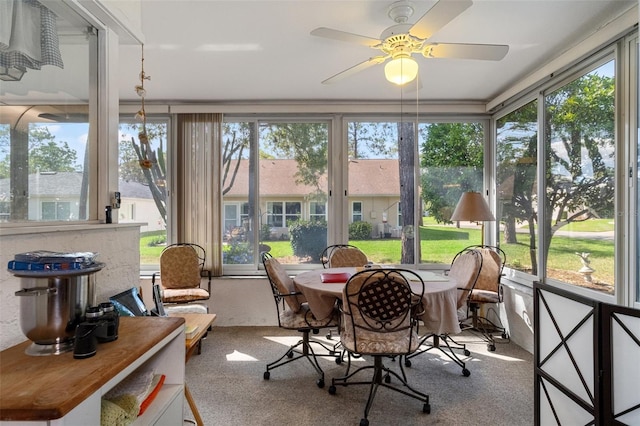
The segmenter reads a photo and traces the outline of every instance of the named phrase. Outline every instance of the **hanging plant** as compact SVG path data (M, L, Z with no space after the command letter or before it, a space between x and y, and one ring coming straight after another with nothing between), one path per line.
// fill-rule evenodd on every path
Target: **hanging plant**
M142 45L141 66L141 70L139 77L140 82L134 88L136 93L141 99L141 106L134 118L141 123L138 129L138 144L132 136L131 141L138 158L138 163L147 182L157 208L166 225L166 171L163 144L161 140L159 141L160 145L155 152L150 143L154 136L152 127L152 134L150 135L147 128L147 117L145 109L145 104L146 90L144 86L146 80L152 79L144 72L144 45Z

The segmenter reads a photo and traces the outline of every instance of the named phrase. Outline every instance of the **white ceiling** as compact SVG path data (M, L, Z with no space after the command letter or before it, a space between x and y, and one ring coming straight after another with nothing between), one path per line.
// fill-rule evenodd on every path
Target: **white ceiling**
M375 38L394 23L386 14L391 1L369 0L364 1L308 0L291 1L142 0L142 30L145 40L145 71L152 79L145 83L148 102L160 101L183 102L192 101L213 102L270 100L319 100L338 101L398 100L401 90L384 79L384 65L377 65L335 84L325 85L320 81L380 53L365 46L311 36L310 32L315 28L323 26ZM508 44L511 50L500 62L469 60L416 58L420 65L420 100L449 100L486 101L492 99L507 88L637 3L632 0L474 0L473 5L431 37L431 42ZM140 67L140 46L126 45L120 47L120 96L122 100L139 100L132 87L137 84ZM413 23L437 2L431 1L414 1L415 14L408 21ZM416 98L416 92L406 93L402 96Z

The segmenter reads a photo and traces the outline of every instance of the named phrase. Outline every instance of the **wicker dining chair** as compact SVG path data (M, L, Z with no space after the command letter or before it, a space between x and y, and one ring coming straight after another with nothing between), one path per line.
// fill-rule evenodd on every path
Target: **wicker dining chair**
M483 258L481 254L478 250L467 250L465 249L456 254L453 259L450 268L446 273L449 278L456 281L458 290L457 309L466 308L466 303L469 292L473 289L480 274L482 267ZM406 356L404 362L406 367L412 367L411 359L421 354L434 350L438 350L456 364L462 368L462 375L466 377L470 376L470 371L467 367L465 361L457 354L461 350L465 357L470 355L470 351L466 347L466 345L457 341L448 334L436 334L428 332L421 337L419 350L410 355Z
M349 267L361 267L368 263L368 259L366 254L358 248L352 245L346 244L337 244L329 246L324 249L320 256L324 268Z
M401 374L383 365L383 359L409 355L418 349L419 339L417 332L418 316L422 314L422 297L424 293L424 283L420 277L411 271L396 269L383 270L367 270L357 273L351 277L344 287L341 307L342 321L340 338L343 346L349 355L349 359L346 373L343 377L333 378L328 393L336 394L336 386L369 385L369 394L360 425L365 426L369 424L368 416L375 396L380 386L403 394L423 402L422 412L430 413L429 396L409 386L402 363L399 363ZM374 364L361 367L350 373L351 359L353 355L373 357ZM358 374L366 370L373 370L370 380L360 381L351 380ZM412 274L413 288L405 274ZM400 384L391 384L392 377Z
M504 266L506 262L506 253L497 246L483 245L473 245L465 248L466 251L473 250L480 252L483 260L481 271L475 284L471 290L466 292L467 315L461 324L462 328L473 330L486 342L489 351L496 351L496 341L494 335L500 335L503 340L509 341L509 336L506 328L501 322L499 313L495 311L495 306L499 306L503 301L503 288L501 282ZM481 314L482 306L487 306L486 313ZM491 311L494 315L492 320L487 316Z
M204 269L206 254L204 248L196 244L190 243L175 243L164 248L160 256L160 264L159 283L161 287L161 296L163 304L183 305L206 301L210 298L211 290L211 271ZM208 305L198 304L204 313L208 312ZM152 284L156 284L157 273L153 273L152 278ZM202 287L203 280L206 276L206 288Z
M295 290L293 281L281 263L268 252L264 252L261 256L264 267L270 284L276 307L278 318L278 326L284 329L296 330L302 334L302 338L295 344L290 346L281 357L267 365L263 377L266 381L270 379L271 370L282 366L299 359L307 359L318 373L316 383L318 387L323 388L325 384L324 377L324 372L318 361L318 356L314 350L313 345L317 345L324 351L322 355L336 356L336 362L340 363L339 353L322 342L311 338L309 334L318 334L320 329L339 326L339 312L337 308L326 318L319 319L315 318L301 293Z

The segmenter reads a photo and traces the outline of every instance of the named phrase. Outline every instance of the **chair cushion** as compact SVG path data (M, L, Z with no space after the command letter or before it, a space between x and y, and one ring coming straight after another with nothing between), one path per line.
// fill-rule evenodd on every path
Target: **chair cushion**
M344 315L342 319L344 324L341 326L340 339L343 346L351 352L365 355L370 354L383 354L387 355L404 354L414 353L419 348L419 338L416 332L412 330L410 334L407 330L388 333L375 332L362 329L357 330L357 346L349 315Z
M201 300L205 300L209 299L209 293L205 289L197 288L191 288L189 289L163 289L163 293L162 298L163 302L168 303L182 303Z
M474 288L480 290L484 290L497 292L499 287L501 271L501 265L502 261L497 252L487 248L479 249L483 256L483 260L481 273Z
M332 251L329 261L329 265L331 268L340 267L361 267L368 263L367 256L360 250L356 248L342 247L338 247Z
M481 290L473 290L468 302L485 303L500 303L500 298L498 293L493 291Z
M160 268L161 282L163 287L169 289L174 289L193 288L200 287L201 279L200 259L199 259L196 251L191 246L172 246L166 248L162 253L160 259Z
M170 305L165 306L166 311L170 316L171 314L186 313L207 314L208 310L207 306L201 304L195 303L190 303L186 304Z
M342 307L341 342L347 350L360 354L400 355L414 352L419 347L419 339L415 330L413 317L415 307L412 302L417 301L408 284L400 272L374 270L361 272L355 275L348 281L343 290Z
M300 305L298 313L288 309L280 313L280 323L281 327L289 329L319 328L330 327L336 327L339 323L339 312L336 308L334 310L329 318L318 320L314 318L309 309L308 305L305 303Z
M293 280L279 261L274 258L269 258L264 263L265 268L269 278L276 287L278 292L283 295L288 295L294 293L296 293ZM304 298L301 294L294 296L288 296L283 298L291 310L295 313L300 311L302 302L304 302Z

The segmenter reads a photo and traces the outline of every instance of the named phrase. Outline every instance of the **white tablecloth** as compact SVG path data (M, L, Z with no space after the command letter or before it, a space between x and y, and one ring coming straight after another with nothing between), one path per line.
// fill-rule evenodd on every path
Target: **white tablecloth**
M457 314L457 283L452 279L426 271L417 271L425 283L425 289L423 297L424 314L421 318L424 324L420 329L420 334L431 333L440 335L445 334L458 334L460 330ZM314 316L319 319L325 318L330 314L337 299L342 297L342 292L345 282L333 283L323 283L321 277L322 273L346 273L353 274L357 272L357 268L332 268L308 271L298 274L294 279L295 288L304 295Z

